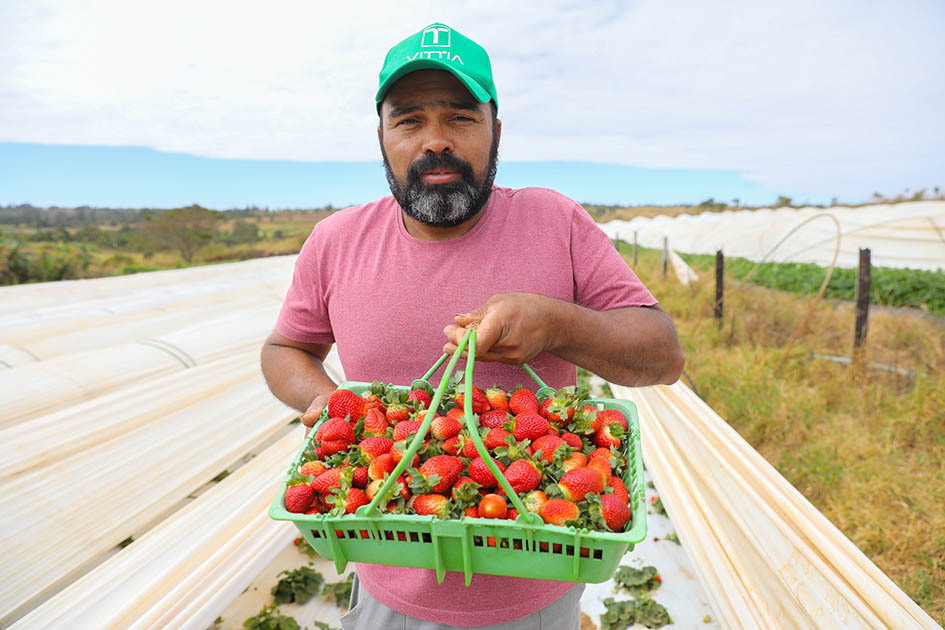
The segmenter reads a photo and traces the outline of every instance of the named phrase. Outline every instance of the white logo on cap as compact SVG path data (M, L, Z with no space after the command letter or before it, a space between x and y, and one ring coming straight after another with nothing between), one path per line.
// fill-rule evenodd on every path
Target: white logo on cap
M450 48L450 29L444 26L434 25L424 29L422 34L421 47L441 47Z

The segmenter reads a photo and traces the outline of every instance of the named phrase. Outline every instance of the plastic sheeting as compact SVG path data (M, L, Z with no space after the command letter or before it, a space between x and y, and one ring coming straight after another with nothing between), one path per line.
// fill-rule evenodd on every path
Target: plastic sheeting
M637 217L629 221L616 220L600 225L610 237L632 242L635 232L641 247L662 248L664 236L668 238L669 247L679 252L709 254L722 250L726 255L761 261L784 237L789 236L767 260L774 261L811 262L827 267L833 259L837 235L837 225L828 215L836 218L840 225L841 243L837 266L842 267L857 267L859 248L870 248L872 265L933 270L945 268L945 201L926 201L856 207L766 209L701 213L696 215Z

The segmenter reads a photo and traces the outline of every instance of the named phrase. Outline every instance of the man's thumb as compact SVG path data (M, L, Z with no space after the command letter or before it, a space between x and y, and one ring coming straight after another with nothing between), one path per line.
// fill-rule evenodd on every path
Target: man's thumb
M456 314L454 317L454 321L458 326L465 327L471 324L480 322L483 316L481 309L477 309L471 312L462 314Z

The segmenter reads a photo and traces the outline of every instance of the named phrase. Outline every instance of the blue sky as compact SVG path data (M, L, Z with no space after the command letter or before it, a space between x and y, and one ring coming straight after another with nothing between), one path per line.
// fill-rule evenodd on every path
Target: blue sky
M759 204L783 194L805 200L865 200L875 191L890 194L945 185L945 4L939 0L869 1L650 0L586 2L479 2L318 3L290 0L271 5L239 1L136 3L114 0L8 0L0 4L0 175L0 203L32 203L162 205L207 198L209 205L313 205L386 193L378 163L373 96L380 64L390 44L434 21L443 21L483 44L491 54L503 122L499 184L552 186L582 201L636 203L740 198ZM113 147L114 151L92 150L64 169L50 166L75 154L68 147ZM324 162L351 162L346 175ZM189 167L206 175L188 178ZM123 178L100 176L122 170Z

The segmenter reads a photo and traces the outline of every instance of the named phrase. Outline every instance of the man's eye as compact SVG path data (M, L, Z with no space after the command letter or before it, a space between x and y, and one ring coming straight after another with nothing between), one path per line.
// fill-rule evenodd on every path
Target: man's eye
M406 119L402 119L396 123L396 126L407 125L415 124L419 122L419 120L415 118L404 118Z

